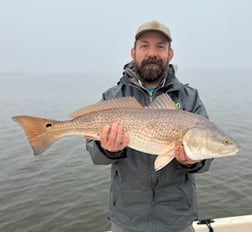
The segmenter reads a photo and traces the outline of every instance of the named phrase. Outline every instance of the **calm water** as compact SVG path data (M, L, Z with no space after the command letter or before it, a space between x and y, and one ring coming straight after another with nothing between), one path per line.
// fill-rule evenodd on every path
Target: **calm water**
M66 75L53 75L36 75L0 75L0 103L1 107L0 124L0 231L5 232L42 232L46 231L75 232L81 231L98 232L108 230L109 226L107 219L107 202L109 183L109 166L97 166L93 165L88 154L85 150L84 140L80 137L69 137L59 141L42 156L34 157L24 134L20 127L10 119L15 114L27 114L57 119L66 119L71 112L80 107L100 100L100 93L118 80L116 78L102 82L99 75ZM199 210L200 218L219 217L252 214L252 161L251 157L252 149L252 95L251 90L252 84L251 71L235 71L212 71L178 72L180 79L199 89L201 97L207 107L211 120L215 122L240 142L242 149L237 156L219 159L214 161L209 172L197 176ZM96 79L99 83L95 84Z

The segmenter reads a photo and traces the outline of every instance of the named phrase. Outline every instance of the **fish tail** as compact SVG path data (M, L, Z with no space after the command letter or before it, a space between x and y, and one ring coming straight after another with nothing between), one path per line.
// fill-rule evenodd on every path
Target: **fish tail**
M29 142L33 150L34 156L38 155L42 153L46 150L61 136L55 132L53 133L52 127L57 121L53 120L35 117L29 116L19 115L21 116L15 116L11 118L18 123L24 130L25 132Z

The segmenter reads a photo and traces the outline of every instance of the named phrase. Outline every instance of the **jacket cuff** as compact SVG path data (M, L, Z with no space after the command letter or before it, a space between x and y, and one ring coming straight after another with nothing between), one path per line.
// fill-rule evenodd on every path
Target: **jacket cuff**
M205 160L203 160L199 162L191 165L183 165L179 163L180 165L186 172L191 173L196 173L200 171L204 166L205 164Z
M112 152L108 151L101 147L100 142L98 141L96 142L99 148L105 156L109 159L115 160L118 159L126 158L126 154L125 149L121 151L117 152Z

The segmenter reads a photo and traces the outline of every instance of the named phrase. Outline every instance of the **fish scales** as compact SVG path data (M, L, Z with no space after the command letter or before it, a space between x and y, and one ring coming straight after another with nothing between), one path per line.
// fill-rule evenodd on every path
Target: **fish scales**
M195 115L184 114L186 113L180 110L158 109L159 110L151 109L144 109L140 110L136 109L130 110L123 109L121 110L114 110L101 112L97 112L79 117L70 121L66 121L61 123L55 124L55 130L64 133L68 132L70 134L79 134L91 137L99 141L99 135L103 127L107 124L117 123L121 125L128 134L130 138L129 147L148 153L154 153L154 155L160 155L167 147L167 141L173 141L181 144L183 136L188 129L196 125L196 123L204 119Z
M199 115L184 111L175 109L175 104L167 94L163 94L155 99L149 107L144 107L133 98L129 97L128 98L114 99L88 106L80 109L76 111L71 115L72 119L64 121L59 121L31 116L20 115L12 117L24 129L33 150L34 155L39 155L49 148L56 140L68 135L80 135L100 141L100 133L105 125L116 123L120 124L129 137L129 142L128 146L139 151L158 156L155 162L155 169L159 170L166 166L174 157L175 151L178 145L183 145L187 156L193 160L198 160L228 156L236 154L240 150L240 145L234 140L220 129L217 125L205 118Z

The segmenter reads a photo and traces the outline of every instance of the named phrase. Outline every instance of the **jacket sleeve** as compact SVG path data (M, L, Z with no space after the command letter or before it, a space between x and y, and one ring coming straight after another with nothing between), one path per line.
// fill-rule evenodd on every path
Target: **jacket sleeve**
M197 90L190 87L186 87L188 88L184 89L184 100L185 98L187 102L186 102L184 110L201 115L207 118L208 118L208 115L205 107L200 98ZM188 167L180 164L183 169L187 172L192 173L202 173L208 171L210 167L210 165L213 160L214 159L207 159L203 160L198 163Z
M86 148L89 153L90 153L91 157L92 160L94 164L110 164L118 160L118 159L125 158L126 156L125 151L123 150L117 153L112 153L105 150L101 147L99 142L98 141L90 140L86 140Z

